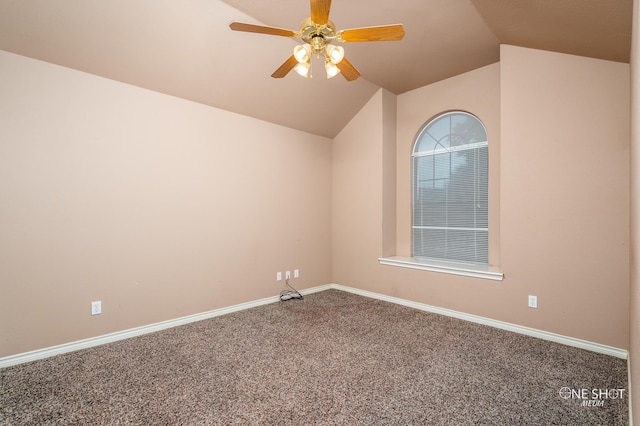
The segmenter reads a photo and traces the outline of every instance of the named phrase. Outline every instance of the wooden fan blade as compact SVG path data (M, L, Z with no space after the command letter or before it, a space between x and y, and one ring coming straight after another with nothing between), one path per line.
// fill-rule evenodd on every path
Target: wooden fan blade
M294 31L290 30L264 26L244 23L236 22L232 22L229 26L232 30L237 31L249 32L265 34L282 36L287 37L293 37L297 34Z
M311 20L315 23L319 25L326 25L329 20L329 15L331 4L331 0L310 0L311 16Z
M341 72L344 78L348 81L352 81L357 79L361 75L359 71L344 57L337 65Z
M294 56L293 55L287 59L271 76L274 78L282 78L286 76L297 64L298 62Z
M404 38L405 32L402 24L394 24L396 25L391 25L371 27L348 29L341 31L337 34L338 39L347 42L387 41L398 41Z

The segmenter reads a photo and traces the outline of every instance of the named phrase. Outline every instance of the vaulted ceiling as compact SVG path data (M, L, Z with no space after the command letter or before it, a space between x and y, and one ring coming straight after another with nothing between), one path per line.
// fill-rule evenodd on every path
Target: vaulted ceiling
M349 83L339 76L327 81L321 68L311 79L305 79L292 72L283 79L269 77L291 54L296 41L285 37L231 31L228 25L232 20L298 30L301 21L309 16L309 0L0 0L0 49L201 103L327 137L334 137L380 87L398 94L498 61L501 43L629 63L633 0L333 0L329 17L339 29L401 23L405 26L406 37L401 41L344 44L346 55L363 76Z

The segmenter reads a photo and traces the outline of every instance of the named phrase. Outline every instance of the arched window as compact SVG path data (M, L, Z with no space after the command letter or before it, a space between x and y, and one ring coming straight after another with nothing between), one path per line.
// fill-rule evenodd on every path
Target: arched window
M417 136L412 154L413 170L413 195L412 222L413 256L450 261L488 264L488 141L486 131L481 121L469 113L457 111L445 113L428 122Z

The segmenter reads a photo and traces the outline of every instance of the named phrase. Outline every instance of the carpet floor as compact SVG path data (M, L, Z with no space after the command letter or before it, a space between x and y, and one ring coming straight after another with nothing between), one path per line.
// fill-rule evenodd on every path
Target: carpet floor
M100 425L123 424L158 425L560 425L628 425L627 369L624 360L444 316L429 313L336 290L328 290L297 300L275 303L129 339L0 370L0 425Z

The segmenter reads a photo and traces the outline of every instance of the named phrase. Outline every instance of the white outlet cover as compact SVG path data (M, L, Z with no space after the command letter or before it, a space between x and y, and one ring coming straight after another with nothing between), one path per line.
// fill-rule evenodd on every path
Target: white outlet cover
M282 279L282 274L281 272L277 272L277 276L276 277L277 281L281 281Z
M300 270L296 269L294 271L294 278L299 278L299 271Z
M528 298L528 306L532 308L537 308L537 296L531 295L529 295Z
M101 301L93 301L95 302L91 302L91 315L94 315L101 314Z

